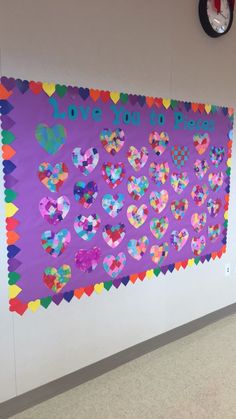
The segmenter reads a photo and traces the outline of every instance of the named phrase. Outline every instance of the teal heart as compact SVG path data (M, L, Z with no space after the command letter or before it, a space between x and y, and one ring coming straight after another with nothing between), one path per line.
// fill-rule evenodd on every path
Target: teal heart
M58 152L61 147L65 144L66 138L66 131L63 125L55 125L51 127L49 127L45 124L39 124L36 129L35 134L37 140L42 148L50 154L53 155Z

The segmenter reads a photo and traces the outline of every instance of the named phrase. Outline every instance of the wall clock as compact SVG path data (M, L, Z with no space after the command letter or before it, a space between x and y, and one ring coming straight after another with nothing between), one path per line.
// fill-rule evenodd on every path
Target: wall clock
M231 27L233 22L234 0L199 0L199 16L201 24L204 30L209 36L214 38L219 37L225 34L229 31Z

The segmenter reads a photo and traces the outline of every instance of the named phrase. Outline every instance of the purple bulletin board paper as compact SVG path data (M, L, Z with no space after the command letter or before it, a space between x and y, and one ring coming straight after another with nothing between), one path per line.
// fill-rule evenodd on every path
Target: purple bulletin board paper
M5 185L10 301L10 310L23 314L28 307L34 312L41 306L47 308L51 302L58 304L64 299L69 302L73 296L79 298L84 294L88 295L132 282L196 264L220 257L226 250L227 222L233 118L233 109L185 102L51 84L2 77L0 87L0 110L2 131L3 167Z

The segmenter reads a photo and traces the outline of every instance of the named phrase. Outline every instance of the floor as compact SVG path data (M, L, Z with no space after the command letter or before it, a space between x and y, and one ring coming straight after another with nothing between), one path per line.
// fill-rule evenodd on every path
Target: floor
M236 419L236 314L222 320L195 333L159 349L80 386L13 417L19 419L151 419Z

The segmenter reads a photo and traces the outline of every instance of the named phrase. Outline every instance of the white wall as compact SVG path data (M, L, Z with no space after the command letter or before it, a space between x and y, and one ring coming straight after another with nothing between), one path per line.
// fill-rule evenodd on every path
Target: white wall
M0 31L1 71L3 75L43 81L49 81L156 96L160 96L225 105L236 105L235 69L236 65L236 22L229 35L217 40L208 38L202 30L198 21L197 0L98 0L0 0ZM42 309L33 314L29 311L22 317L8 313L5 232L2 206L3 192L1 184L0 303L0 402L78 369L128 347L204 315L236 301L235 220L236 190L235 169L233 166L228 243L228 253L219 261L211 262L160 277L156 280L135 284L88 298L84 296L80 302L74 298L70 304L64 302L58 307L52 305L46 310ZM229 261L232 267L232 275L227 279L224 275L224 267ZM234 167L236 153L234 145Z

